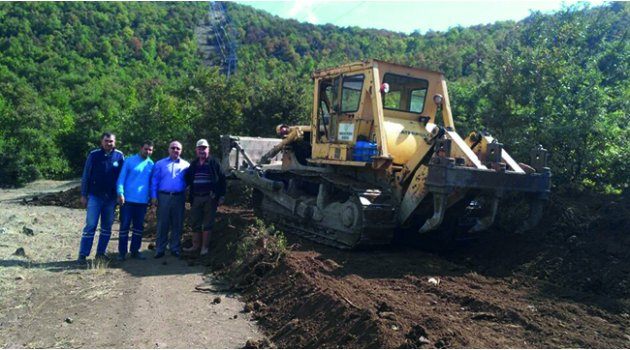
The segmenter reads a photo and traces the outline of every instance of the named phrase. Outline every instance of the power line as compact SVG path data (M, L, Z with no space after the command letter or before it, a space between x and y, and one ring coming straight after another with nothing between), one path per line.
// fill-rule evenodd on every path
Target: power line
M330 21L332 24L336 24L332 22L335 22L340 18L344 17L354 11L359 7L363 5L366 2L364 1L360 2L360 3L353 7L348 11Z

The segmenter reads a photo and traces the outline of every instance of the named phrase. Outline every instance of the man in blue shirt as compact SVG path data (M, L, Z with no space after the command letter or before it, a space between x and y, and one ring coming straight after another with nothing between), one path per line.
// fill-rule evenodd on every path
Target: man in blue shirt
M183 226L185 207L185 191L186 187L185 174L190 164L185 160L180 158L182 147L181 143L177 141L172 141L169 146L169 157L162 159L155 163L151 183L151 193L152 203L157 206L157 221L156 259L162 258L165 254L168 240L168 232L171 231L170 246L171 254L176 257L180 257L180 243Z
M106 132L101 135L101 148L91 151L86 160L81 183L81 203L87 207L86 221L81 240L78 262L84 263L91 250L97 225L100 217L100 233L95 258L100 259L106 259L105 252L110 239L116 201L116 182L124 161L124 154L114 148L116 139L114 134Z
M138 154L126 159L120 173L117 183L118 202L121 206L120 213L119 248L119 253L118 260L121 261L125 260L128 248L129 230L132 223L133 225L130 252L132 258L143 260L145 259L139 251L141 245L144 222L148 204L150 200L150 181L154 162L149 158L153 151L153 141L144 141Z

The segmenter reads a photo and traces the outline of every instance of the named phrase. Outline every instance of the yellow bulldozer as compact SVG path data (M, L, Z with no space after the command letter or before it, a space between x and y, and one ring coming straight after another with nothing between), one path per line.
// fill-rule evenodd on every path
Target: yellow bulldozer
M472 132L464 139L457 133L450 106L445 78L442 73L375 60L368 60L313 72L314 90L311 124L303 126L280 125L276 129L279 138L265 138L222 135L222 165L225 171L254 188L254 206L265 218L290 231L322 243L346 249L390 243L397 228L404 228L424 234L466 217L466 232L473 233L482 231L492 225L496 217L500 199L508 192L520 192L529 199L529 216L516 229L523 231L533 228L542 216L542 206L550 191L550 169L546 166L547 152L540 146L532 148L530 165L516 162L497 140L486 132Z

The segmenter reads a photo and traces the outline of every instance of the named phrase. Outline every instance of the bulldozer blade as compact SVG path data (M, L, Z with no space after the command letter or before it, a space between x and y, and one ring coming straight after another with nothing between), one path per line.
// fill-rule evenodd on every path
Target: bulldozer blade
M426 220L422 227L417 231L420 233L424 233L432 230L438 227L442 222L447 205L447 194L443 193L433 193L434 203L434 213L432 217Z

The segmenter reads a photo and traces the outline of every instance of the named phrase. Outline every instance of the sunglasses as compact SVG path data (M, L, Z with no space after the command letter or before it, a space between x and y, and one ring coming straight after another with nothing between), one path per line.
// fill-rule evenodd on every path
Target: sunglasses
M179 150L182 148L176 147L170 147L171 150Z

